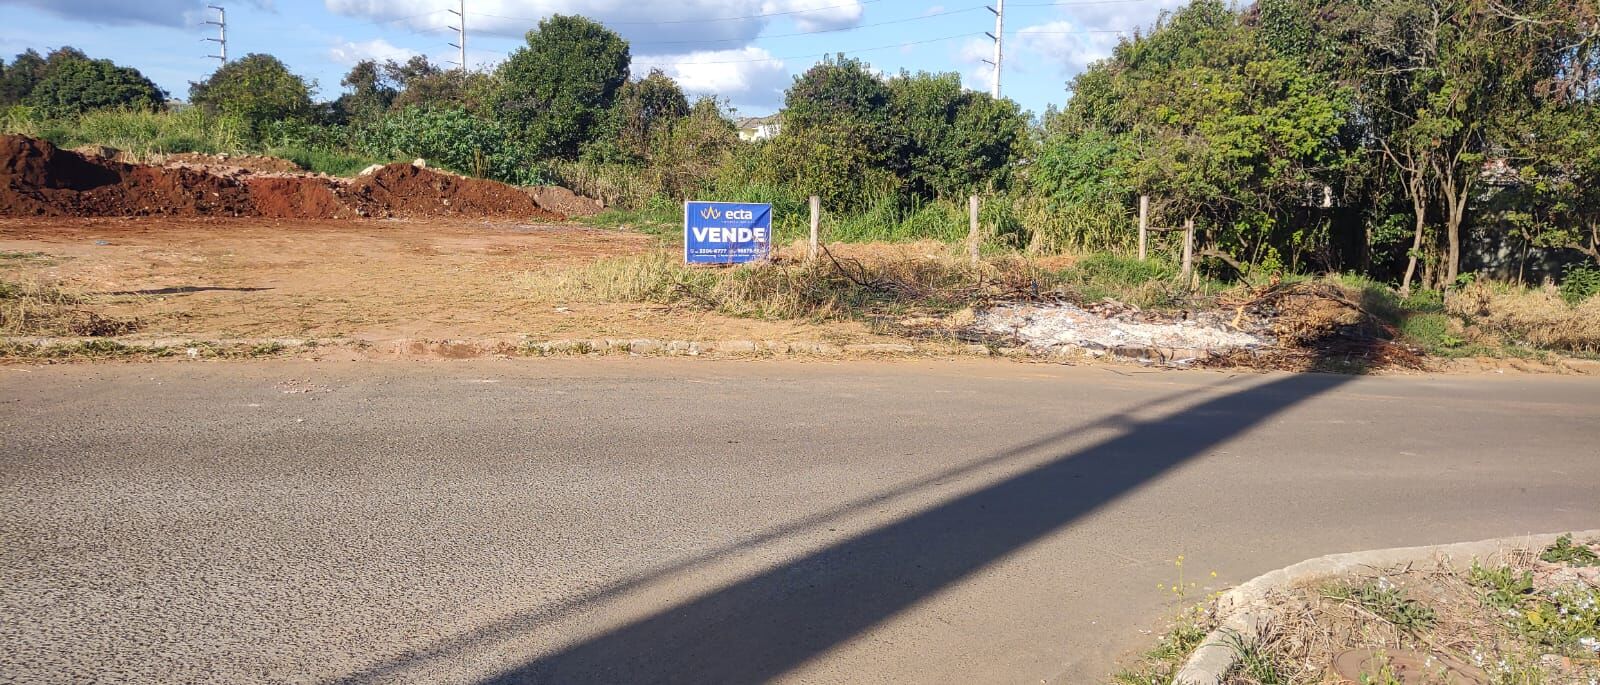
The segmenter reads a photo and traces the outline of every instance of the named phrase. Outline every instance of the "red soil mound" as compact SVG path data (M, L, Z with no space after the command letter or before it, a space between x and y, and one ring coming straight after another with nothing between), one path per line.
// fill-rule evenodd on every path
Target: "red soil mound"
M499 216L516 216L539 220L559 220L562 216L540 208L527 193L513 186L497 182L456 176L402 163L387 165L371 174L359 177L346 188L345 200L359 207L366 216L395 217L451 215L476 217Z
M252 177L244 180L254 205L254 215L269 218L344 218L356 216L356 212L339 200L336 183L315 178L277 177Z
M285 176L219 175L186 166L163 167L125 164L58 149L48 142L20 136L0 136L0 216L256 216L272 218L413 217L438 216L500 217L537 220L560 220L564 216L540 208L529 194L515 187L492 181L464 178L403 164L392 164L352 182L313 176Z
M89 159L74 152L61 150L47 142L19 136L0 136L0 215L70 215L85 216L174 215L178 216L247 214L250 210L246 190L236 183L188 169L165 169Z

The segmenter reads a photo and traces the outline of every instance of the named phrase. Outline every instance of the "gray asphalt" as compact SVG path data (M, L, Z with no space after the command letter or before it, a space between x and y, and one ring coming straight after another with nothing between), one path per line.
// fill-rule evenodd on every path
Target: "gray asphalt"
M990 362L811 363L602 360L185 363L0 368L0 682L729 682L1080 683L1102 681L1120 656L1147 643L1177 605L1170 592L1181 553L1193 601L1211 590L1317 554L1600 526L1600 381L1573 377L1365 377L1143 372Z

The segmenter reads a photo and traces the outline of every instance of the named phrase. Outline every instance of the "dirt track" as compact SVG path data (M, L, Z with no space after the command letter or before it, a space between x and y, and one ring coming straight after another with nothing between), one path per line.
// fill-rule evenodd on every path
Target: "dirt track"
M374 340L394 339L660 337L720 339L818 340L833 336L870 337L861 325L834 323L824 332L809 324L738 319L697 311L636 304L564 305L540 301L527 274L541 268L652 249L654 238L640 234L567 225L455 219L371 220L176 219L151 217L135 219L30 218L0 220L0 255L0 280L39 279L89 297L98 313L142 321L137 337L352 337Z

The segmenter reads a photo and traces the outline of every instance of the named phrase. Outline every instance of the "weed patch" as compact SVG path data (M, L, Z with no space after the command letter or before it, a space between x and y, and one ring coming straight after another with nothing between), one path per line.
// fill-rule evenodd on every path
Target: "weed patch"
M1383 575L1373 581L1357 584L1334 585L1325 591L1326 596L1354 604L1401 629L1413 633L1419 633L1432 627L1436 621L1436 614L1432 608L1414 599L1407 597L1404 591Z

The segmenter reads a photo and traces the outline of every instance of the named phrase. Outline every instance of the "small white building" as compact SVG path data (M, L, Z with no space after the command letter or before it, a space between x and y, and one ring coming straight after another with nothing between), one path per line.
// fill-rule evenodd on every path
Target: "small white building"
M774 114L764 117L753 117L741 119L738 123L738 135L741 140L754 141L768 139L778 135L782 127L781 114Z

